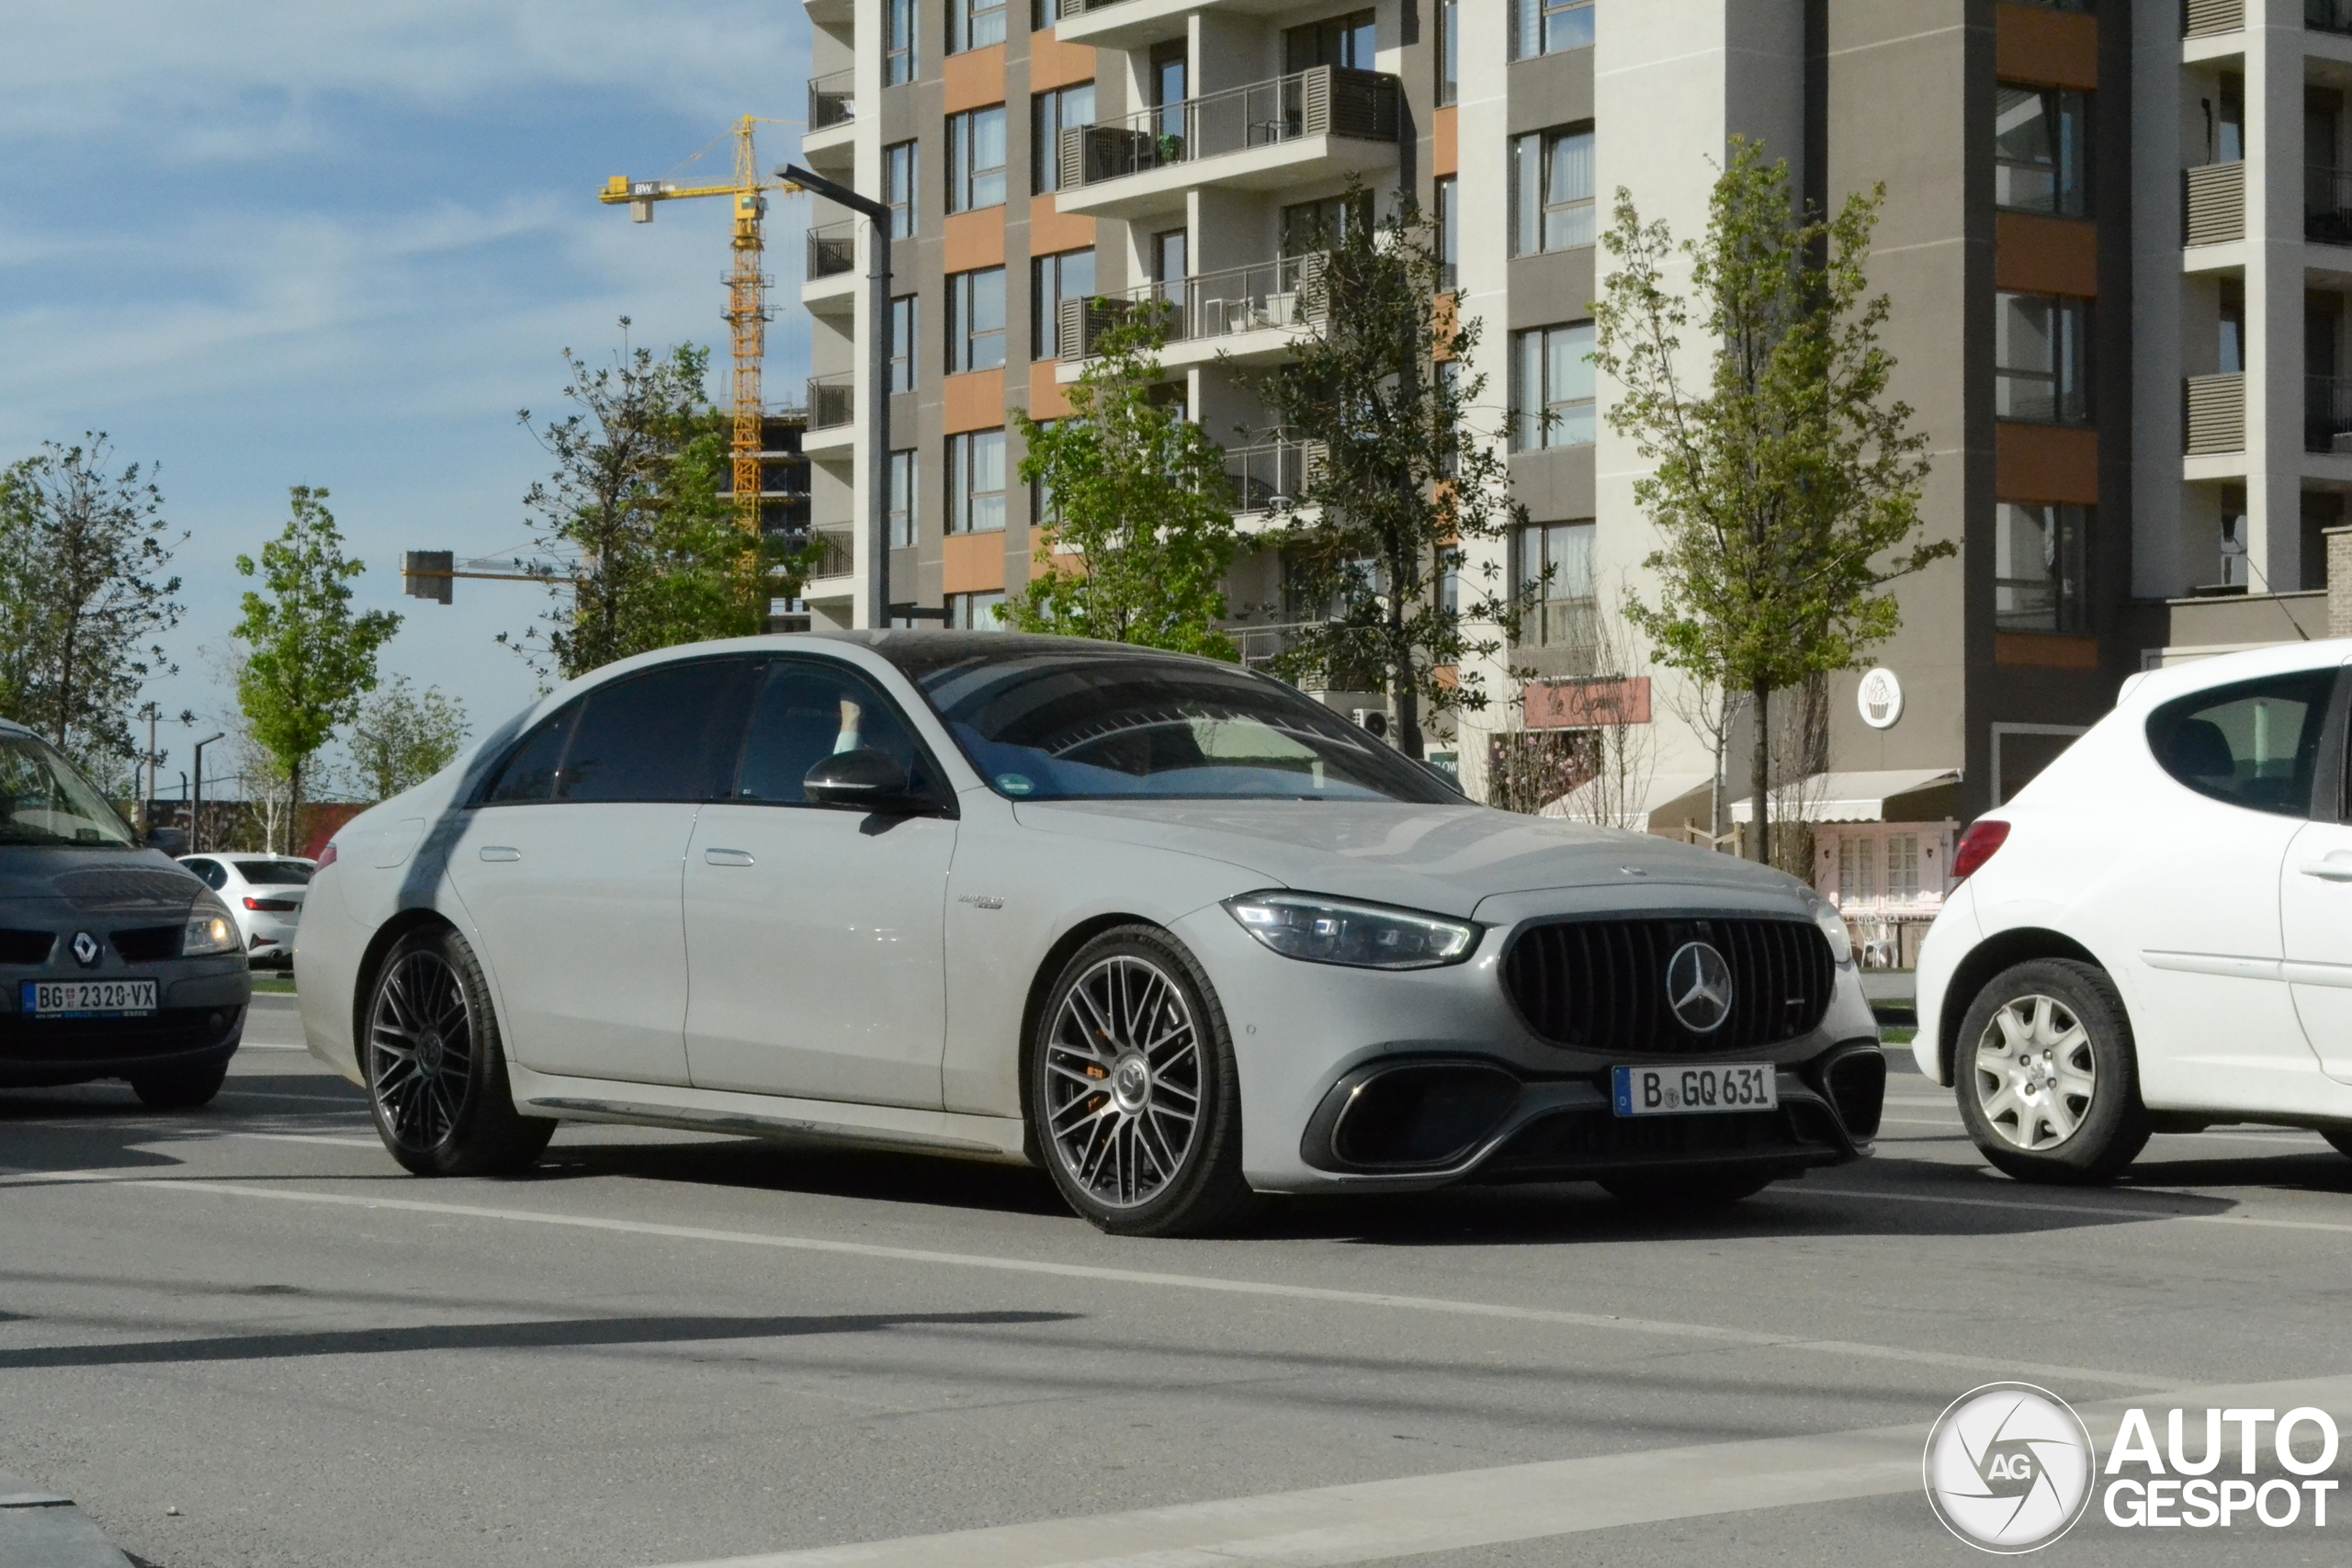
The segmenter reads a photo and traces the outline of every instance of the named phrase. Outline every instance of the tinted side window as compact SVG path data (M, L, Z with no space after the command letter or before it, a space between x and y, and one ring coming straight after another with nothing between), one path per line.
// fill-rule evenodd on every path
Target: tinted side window
M732 799L774 804L806 804L802 782L811 766L837 752L869 748L886 752L904 766L918 790L937 790L937 777L898 709L873 684L843 667L786 660L771 665L753 703Z
M735 699L745 664L741 660L702 660L660 667L590 692L562 761L555 798L581 803L698 801L712 795L714 744L736 710Z
M2271 677L2198 693L2165 705L2151 716L2146 728L2153 754L2166 773L2191 790L2246 808L2295 817L2309 816L2321 739L2337 676L2333 669Z
M577 700L541 721L507 759L481 795L484 804L509 804L551 800L565 743L583 705Z
M216 890L224 886L227 879L225 871L218 863L209 860L198 860L184 863L187 869L198 876L209 886Z

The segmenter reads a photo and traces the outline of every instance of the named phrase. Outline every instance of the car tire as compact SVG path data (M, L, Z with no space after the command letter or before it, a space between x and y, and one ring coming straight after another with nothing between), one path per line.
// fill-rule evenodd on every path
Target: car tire
M459 933L445 926L414 931L396 944L378 970L370 986L361 1043L361 1062L372 1118L389 1153L413 1175L435 1177L503 1175L527 1169L544 1150L557 1124L555 1120L524 1116L514 1109L497 1024L480 964Z
M1241 1112L1238 1077L1227 1025L1204 972L1183 946L1156 926L1130 925L1105 931L1069 959L1048 994L1027 1056L1028 1110L1038 1156L1070 1208L1107 1234L1139 1236L1199 1235L1230 1224L1252 1204L1240 1168Z
M209 1104L221 1089L227 1074L228 1059L223 1057L208 1065L143 1073L130 1077L130 1086L140 1101L152 1108L164 1110L191 1110Z
M2138 1089L2134 1040L2123 1001L2104 970L2073 960L2035 960L2002 971L1972 1000L1955 1039L1954 1089L1964 1126L1987 1162L2017 1179L2052 1184L2087 1184L2113 1180L2127 1168L2147 1142L2152 1129Z
M1760 1192L1775 1179L1770 1176L1696 1173L1685 1175L1651 1175L1603 1178L1599 1184L1622 1201L1637 1207L1664 1210L1693 1210L1728 1206Z

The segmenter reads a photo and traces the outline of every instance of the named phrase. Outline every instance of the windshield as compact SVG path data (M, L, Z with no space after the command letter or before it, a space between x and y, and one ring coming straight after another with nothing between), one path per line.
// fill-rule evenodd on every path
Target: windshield
M0 844L44 846L78 845L127 847L134 843L130 830L109 804L59 754L42 741L24 735L0 735Z
M1286 685L1242 670L1198 660L1102 651L967 651L943 639L939 651L961 655L934 660L893 653L930 700L966 754L998 793L1015 799L1060 800L1146 797L1375 800L1458 805L1462 798L1433 773Z

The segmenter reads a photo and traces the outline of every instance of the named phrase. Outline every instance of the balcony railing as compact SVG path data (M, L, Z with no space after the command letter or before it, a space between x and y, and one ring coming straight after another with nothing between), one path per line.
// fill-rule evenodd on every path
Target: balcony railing
M2306 238L2312 242L2339 245L2352 245L2352 171L2317 164L2306 165L2304 197Z
M2234 32L2243 29L2245 23L2245 0L2183 0L2183 31L2186 36Z
M2352 33L2352 0L2305 0L2305 21L2308 28L2343 33Z
M1321 620L1229 626L1225 628L1238 648L1242 664L1252 669L1261 669L1288 651L1297 633L1322 626Z
M1058 147L1061 184L1067 189L1306 137L1328 134L1362 140L1395 141L1400 132L1400 80L1385 73L1320 65L1310 70L1144 111L1111 122L1063 130Z
M854 372L837 372L810 378L808 383L808 427L811 431L842 426L854 423L855 416Z
M851 122L856 114L853 89L854 71L844 70L809 80L808 86L808 130L811 132Z
M2185 244L2191 246L2241 240L2245 237L2245 165L2241 161L2193 167L2185 171Z
M820 547L814 562L808 567L807 576L809 581L851 575L854 571L855 535L853 529L819 528L809 535L810 542Z
M808 230L806 276L808 281L852 272L855 265L855 224L851 221Z
M1318 288L1327 265L1327 253L1320 252L1209 273L1175 282L1145 285L1118 295L1063 299L1057 323L1057 356L1067 361L1091 356L1102 332L1138 308L1164 307L1169 341L1196 341L1269 328L1318 326L1324 314Z
M2305 447L2310 452L2352 455L2352 377L2306 376Z
M2245 449L2245 378L2241 373L2187 378L2186 385L2186 451L2190 455L2233 453Z
M1234 486L1235 512L1244 513L1265 512L1295 502L1311 475L1318 472L1329 450L1324 443L1279 438L1253 446L1229 449L1225 453L1227 473Z

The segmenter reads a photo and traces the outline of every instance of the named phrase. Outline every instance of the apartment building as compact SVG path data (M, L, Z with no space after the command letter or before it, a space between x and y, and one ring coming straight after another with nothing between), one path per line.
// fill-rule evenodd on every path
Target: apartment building
M1498 570L1552 584L1509 657L1478 672L1499 700L1432 742L1477 790L1496 731L1588 724L1601 695L1649 724L1644 816L1653 831L1691 833L1709 819L1713 763L1671 671L1595 668L1594 619L1643 583L1654 534L1632 501L1639 455L1607 423L1610 391L1586 360L1604 259L1595 243L1618 187L1681 236L1696 233L1728 137L1759 138L1820 204L1884 184L1871 279L1894 302L1885 342L1933 457L1926 529L1962 553L1900 586L1905 625L1868 671L1831 678L1826 745L1788 785L1816 828L1820 884L1864 923L1931 914L1957 827L2008 796L2109 705L2119 681L2148 662L2324 630L2326 540L2352 480L2352 0L806 0L817 36L806 162L886 200L899 216L889 389L858 385L865 318L861 227L819 206L804 299L816 320L808 452L815 525L848 536L871 483L890 487L895 595L976 626L1027 579L1037 519L1006 411L1056 418L1093 336L1092 300L1155 297L1178 307L1168 355L1193 416L1226 446L1245 528L1295 483L1315 433L1272 429L1236 372L1289 353L1317 232L1361 219L1336 199L1356 175L1385 211L1404 194L1442 219L1461 310L1486 323L1475 367L1530 526L1489 552ZM1272 540L1236 566L1237 635L1255 657L1312 610L1287 601ZM857 437L876 395L892 399L888 472L859 472ZM845 626L865 564L848 549L843 574L811 584L812 613Z

